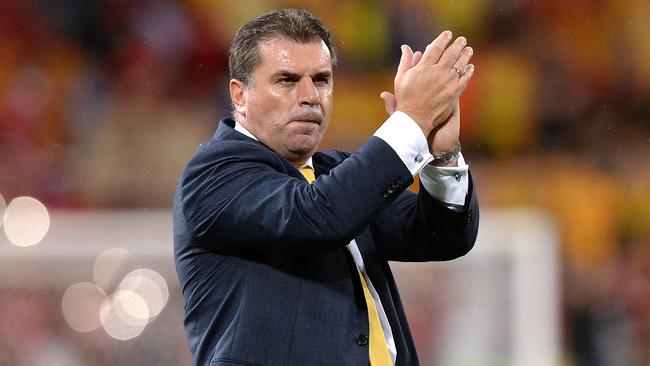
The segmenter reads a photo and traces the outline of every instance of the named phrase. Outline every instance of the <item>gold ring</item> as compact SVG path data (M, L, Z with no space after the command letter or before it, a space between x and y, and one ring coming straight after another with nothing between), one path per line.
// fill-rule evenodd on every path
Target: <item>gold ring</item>
M455 67L455 66L451 68L457 73L459 77L461 77L463 73L461 69L457 67Z

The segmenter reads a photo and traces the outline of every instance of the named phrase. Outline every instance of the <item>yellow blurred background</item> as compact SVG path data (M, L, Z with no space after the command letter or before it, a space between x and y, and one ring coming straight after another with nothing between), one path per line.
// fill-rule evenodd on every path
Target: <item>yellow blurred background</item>
M211 136L220 118L229 115L227 56L228 44L239 26L252 17L277 7L305 7L323 20L336 36L340 62L335 72L335 113L322 147L355 151L387 117L378 93L391 89L401 43L420 49L445 28L467 37L475 52L476 74L461 100L463 154L470 165L482 207L534 207L550 215L558 229L560 244L560 316L563 365L650 365L650 4L647 0L547 1L519 0L290 1L160 0L129 1L37 0L0 0L0 195L1 210L18 196L33 196L51 210L169 210L178 175L198 144ZM58 308L63 292L18 285L0 287L0 309L45 301ZM9 339L19 331L0 321L0 365L33 365L22 352L32 347ZM103 354L102 341L83 343L79 364L121 364ZM181 344L178 358L142 362L146 364L183 364L189 357ZM27 316L37 326L63 327ZM181 327L176 323L174 340L184 341Z

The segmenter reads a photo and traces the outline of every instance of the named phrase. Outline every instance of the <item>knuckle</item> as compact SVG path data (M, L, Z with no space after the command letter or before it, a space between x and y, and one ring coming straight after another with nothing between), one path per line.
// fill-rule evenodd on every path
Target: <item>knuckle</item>
M434 53L439 54L443 52L445 50L440 45L436 44L433 44L429 47L431 47L431 51L436 52Z

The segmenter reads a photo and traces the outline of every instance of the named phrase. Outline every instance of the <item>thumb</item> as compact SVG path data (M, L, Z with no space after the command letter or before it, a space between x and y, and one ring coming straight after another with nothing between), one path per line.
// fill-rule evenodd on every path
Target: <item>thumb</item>
M413 64L413 52L409 45L402 45L401 48L402 54L395 78L397 80L401 79L405 72L411 68Z
M418 65L423 55L424 54L420 51L416 51L413 55L412 62L412 67L414 67Z
M396 101L395 96L391 93L387 91L383 91L380 93L380 97L384 102L385 108L389 115L390 115L395 112L396 106Z

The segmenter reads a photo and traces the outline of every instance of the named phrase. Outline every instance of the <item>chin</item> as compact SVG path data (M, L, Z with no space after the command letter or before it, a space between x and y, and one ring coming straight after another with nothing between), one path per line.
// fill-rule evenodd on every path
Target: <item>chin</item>
M287 150L296 160L305 159L305 160L309 158L316 150L318 146L310 145L303 145L299 146L294 146Z
M310 154L314 152L318 147L320 140L317 136L301 136L301 138L297 139L294 143L287 146L289 151L302 154Z
M290 150L291 153L297 156L311 156L316 149L316 147L300 147L302 148L298 148Z

